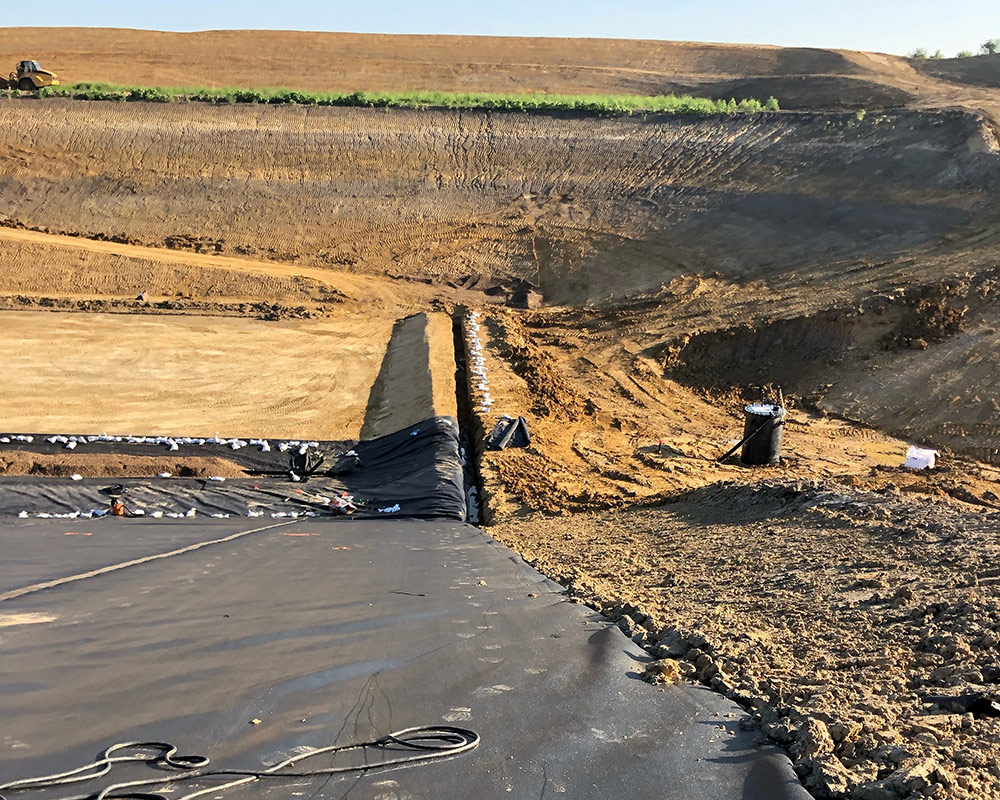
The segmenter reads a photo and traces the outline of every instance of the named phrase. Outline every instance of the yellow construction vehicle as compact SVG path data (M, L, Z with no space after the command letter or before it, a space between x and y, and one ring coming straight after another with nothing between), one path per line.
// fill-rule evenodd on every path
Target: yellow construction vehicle
M56 75L50 71L43 69L37 60L22 60L17 65L15 71L11 72L9 78L1 88L19 89L23 91L35 91L43 87L60 85Z

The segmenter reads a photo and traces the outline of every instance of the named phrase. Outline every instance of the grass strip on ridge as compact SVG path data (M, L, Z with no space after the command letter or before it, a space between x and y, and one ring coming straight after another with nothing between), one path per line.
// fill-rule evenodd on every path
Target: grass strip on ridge
M696 115L750 113L779 110L778 101L772 97L764 102L752 98L721 100L685 95L575 95L532 93L514 94L490 93L465 93L426 91L376 92L309 92L285 89L268 89L132 87L105 83L79 83L42 88L39 92L41 98L56 97L86 100L159 102L200 102L220 104L278 104L389 108L432 108L519 111L571 111L604 115L627 115L635 113L659 113Z

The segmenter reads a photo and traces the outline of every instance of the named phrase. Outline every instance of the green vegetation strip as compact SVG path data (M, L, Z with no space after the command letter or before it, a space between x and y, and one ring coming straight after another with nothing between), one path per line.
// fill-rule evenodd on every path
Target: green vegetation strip
M79 83L75 85L47 87L40 90L39 97L59 97L87 100L161 102L201 102L217 104L270 104L398 108L442 108L517 111L572 111L599 114L659 113L704 115L713 114L750 113L779 110L778 101L773 97L764 102L754 99L717 100L689 96L593 95L463 93L413 91L403 92L377 92L325 93L278 89L232 89L133 87L101 83ZM10 90L7 95L20 96L18 90Z

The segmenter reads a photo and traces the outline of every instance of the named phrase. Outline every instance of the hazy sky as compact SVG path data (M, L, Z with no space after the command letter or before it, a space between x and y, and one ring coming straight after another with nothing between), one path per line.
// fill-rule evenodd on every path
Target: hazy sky
M931 51L940 48L949 56L962 49L976 50L985 39L1000 37L1000 0L798 0L721 0L702 2L691 0L631 0L600 2L593 0L496 0L486 3L451 0L375 0L264 2L253 0L183 0L150 3L134 0L105 0L101 2L49 0L31 14L32 25L127 27L182 31L243 28L370 32L609 37L753 43L872 50L901 54L921 45ZM0 25L17 24L9 20Z

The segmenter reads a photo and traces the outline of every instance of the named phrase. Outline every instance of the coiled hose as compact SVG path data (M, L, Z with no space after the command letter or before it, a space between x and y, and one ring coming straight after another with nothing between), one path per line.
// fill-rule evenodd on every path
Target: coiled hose
M209 758L201 755L179 755L175 745L162 742L122 742L108 747L100 759L64 772L0 784L0 792L22 792L48 790L58 786L94 780L107 775L116 763L141 762L166 770L175 770L176 774L109 785L97 792L64 797L58 800L187 800L264 779L303 778L375 771L437 759L454 757L475 749L481 741L476 732L456 727L439 725L406 728L367 742L322 747L294 756L263 770L219 769L208 770ZM288 767L319 755L366 749L411 751L410 754L365 765L333 767L310 770L285 771ZM191 782L237 775L236 780L206 787L177 798L142 789L170 783ZM0 794L0 800L7 800L6 795Z

